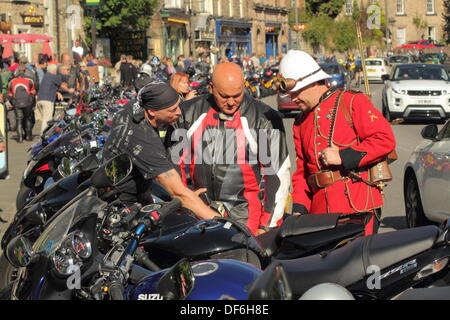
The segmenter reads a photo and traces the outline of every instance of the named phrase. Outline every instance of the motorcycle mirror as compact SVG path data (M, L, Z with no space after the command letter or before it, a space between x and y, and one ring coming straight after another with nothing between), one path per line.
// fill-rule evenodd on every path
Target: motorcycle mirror
M432 140L436 138L438 134L438 129L437 125L433 124L429 125L428 125L422 129L421 134L421 136L425 139L427 139Z
M19 235L11 240L8 245L6 249L6 258L13 266L17 268L26 267L32 263L36 259L37 255L33 253L31 244L27 238L23 235Z
M292 300L292 291L287 278L286 274L282 265L278 263L270 265L257 279L252 285L249 291L249 300Z
M130 157L125 154L121 154L111 159L97 169L93 174L91 178L92 183L94 187L100 188L104 188L109 187L116 186L120 184L130 175L133 168L133 164Z
M170 300L181 300L185 298L190 294L194 287L195 280L193 271L189 261L186 259L182 259L175 265L165 274L162 276L157 285L157 290L160 295L164 298Z
M64 159L63 157L61 163L58 167L58 173L64 178L65 178L69 176L72 174L72 170L71 168L70 161L68 158L64 157Z
M96 154L90 154L90 155L84 158L79 162L77 163L75 167L79 169L79 170L83 172L88 171L92 171L98 168L99 166L99 162Z

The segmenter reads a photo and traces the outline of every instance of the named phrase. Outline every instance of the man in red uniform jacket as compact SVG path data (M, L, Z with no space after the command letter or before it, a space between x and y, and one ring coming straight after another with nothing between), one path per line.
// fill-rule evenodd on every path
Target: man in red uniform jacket
M368 168L382 160L395 149L395 138L390 125L364 94L351 91L344 92L341 97L345 106L335 109L340 91L328 87L326 80L329 76L320 67L311 56L302 51L290 50L280 63L280 72L282 76L281 87L290 94L293 101L297 103L302 113L296 120L293 128L296 151L296 171L293 177L293 213L298 214L340 213L349 214L349 218L356 218L366 223L366 235L377 233L383 200L382 190L368 183ZM349 172L354 172L363 179L358 179ZM335 125L332 129L332 122L335 116Z

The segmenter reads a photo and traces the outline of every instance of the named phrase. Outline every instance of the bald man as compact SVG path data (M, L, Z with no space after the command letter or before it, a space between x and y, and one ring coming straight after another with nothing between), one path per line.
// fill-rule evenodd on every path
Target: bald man
M189 183L195 188L205 188L213 206L222 214L245 226L256 236L280 225L283 216L290 185L290 163L283 124L279 113L263 103L255 100L244 92L244 73L236 63L223 63L215 67L210 85L211 93L183 102L181 106L181 115L177 123L175 132L171 135L172 141L179 142L172 147L171 152L172 161L180 166L180 171L185 184Z

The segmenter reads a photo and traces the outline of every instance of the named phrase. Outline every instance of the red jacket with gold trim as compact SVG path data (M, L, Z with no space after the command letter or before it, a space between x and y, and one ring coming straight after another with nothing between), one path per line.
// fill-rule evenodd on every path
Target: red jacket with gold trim
M348 213L365 212L383 206L383 197L380 190L363 182L350 179L339 180L330 186L320 189L309 187L307 180L309 176L323 170L328 170L320 160L320 152L328 146L328 138L330 134L332 113L339 92L337 90L308 113L300 115L296 120L293 128L297 169L293 176L293 211L304 213ZM333 141L334 145L339 146L342 165L339 169L344 172L351 170L357 171L364 180L368 178L368 167L382 160L395 149L395 137L389 123L364 94L348 91L343 94L344 102L352 117L353 123L353 128L348 124L343 112L340 107L337 113Z

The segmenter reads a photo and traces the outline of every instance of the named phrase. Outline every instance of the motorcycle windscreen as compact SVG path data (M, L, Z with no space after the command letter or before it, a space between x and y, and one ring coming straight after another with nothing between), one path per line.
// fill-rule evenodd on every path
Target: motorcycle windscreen
M8 175L8 143L7 139L6 122L6 107L2 104L0 104L0 130L1 134L5 137L5 145L6 147L4 152L0 153L0 179L5 179Z

